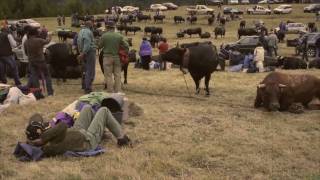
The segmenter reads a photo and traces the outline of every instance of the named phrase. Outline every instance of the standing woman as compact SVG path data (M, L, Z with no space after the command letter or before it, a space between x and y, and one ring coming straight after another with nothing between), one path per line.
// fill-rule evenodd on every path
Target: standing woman
M146 40L148 39L144 37L142 42L140 46L140 50L139 53L141 60L142 64L142 68L145 70L149 70L150 69L149 64L151 60L152 53L152 49L151 45L149 41Z

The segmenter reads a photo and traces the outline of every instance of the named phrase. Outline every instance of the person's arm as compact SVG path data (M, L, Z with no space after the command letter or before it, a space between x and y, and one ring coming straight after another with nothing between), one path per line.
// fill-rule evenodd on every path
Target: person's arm
M103 44L104 38L102 36L99 41L98 48L98 49L102 49L104 46L104 42Z
M7 36L12 49L16 47L17 47L17 43L11 34L7 34L9 35Z
M83 40L82 45L82 52L85 56L90 50L91 44L91 41L87 33L83 36L82 42Z
M40 142L44 145L50 141L59 137L59 138L64 139L64 137L67 131L68 127L65 123L61 122L60 122L54 127L49 129L43 133L40 137L41 141L43 142Z

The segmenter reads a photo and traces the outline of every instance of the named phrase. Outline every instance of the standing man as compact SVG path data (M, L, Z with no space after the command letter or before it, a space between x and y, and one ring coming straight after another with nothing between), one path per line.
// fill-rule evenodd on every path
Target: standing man
M159 51L160 65L160 70L166 70L166 61L163 61L162 59L162 55L166 53L167 52L169 48L169 43L168 45L167 41L165 37L158 47Z
M57 20L58 26L61 26L61 17L62 16L58 15Z
M28 84L29 85L36 88L40 88L39 80L39 76L40 78L45 80L46 84L47 92L48 96L54 95L53 94L53 90L50 71L49 72L48 66L45 60L45 55L44 57L43 49L46 44L50 43L51 39L51 35L48 36L48 39L43 39L38 37L39 33L37 29L35 28L31 28L28 33L28 38L24 44L24 46L25 52L28 57L29 63L30 76Z
M90 21L86 21L84 26L79 32L77 41L79 52L80 52L79 59L84 61L84 66L85 66L84 70L85 76L83 84L82 82L82 87L87 95L89 93L92 91L92 84L94 80L95 76L96 53L96 48L93 34L91 30L92 26L92 22Z
M65 15L62 15L62 24L65 25Z
M116 33L115 30L115 25L113 21L109 21L107 25L107 31L102 37L100 41L99 46L103 51L104 55L103 62L103 66L104 70L105 80L107 84L107 91L113 93L111 92L116 93L121 91L121 67L122 67L119 56L119 48L124 49L127 53L129 49L129 45L125 39L120 33Z
M13 37L9 32L9 30L7 26L3 28L2 27L0 34L0 80L1 82L7 84L5 66L7 65L10 69L12 73L15 83L16 86L21 85L21 83L19 79L18 68L12 49L16 47L18 45L17 44Z
M302 40L302 45L301 43L302 47L302 60L306 60L307 63L308 61L308 57L307 52L308 48L307 39L308 41L308 36L305 36Z
M274 55L277 56L277 49L278 39L272 28L268 37L268 56L273 57Z

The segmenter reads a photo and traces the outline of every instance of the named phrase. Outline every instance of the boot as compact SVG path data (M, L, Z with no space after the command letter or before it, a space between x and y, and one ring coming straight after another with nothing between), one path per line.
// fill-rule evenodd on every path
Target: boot
M127 135L124 135L123 138L118 139L118 142L117 143L119 147L129 146L133 145L131 143L131 141Z

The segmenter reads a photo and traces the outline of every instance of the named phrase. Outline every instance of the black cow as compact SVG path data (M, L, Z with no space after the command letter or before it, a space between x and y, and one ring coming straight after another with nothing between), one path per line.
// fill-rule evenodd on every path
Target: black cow
M121 34L124 30L125 32L126 25L117 25L116 27L118 31L120 31Z
M285 32L284 31L280 31L280 30L276 32L276 35L279 41L280 42L284 42L285 34Z
M126 26L125 29L125 34L127 35L128 32L134 32L134 36L137 31L141 31L141 28L137 26Z
M245 28L246 24L246 22L247 21L244 20L240 21L239 27L241 28Z
M128 68L130 60L130 59L129 57L129 62L126 64L122 64L122 70L124 73L124 84L127 84L127 76ZM102 73L104 73L103 62L103 52L102 50L99 54L99 63Z
M138 22L142 21L143 20L148 21L146 20L151 20L151 16L150 15L146 15L140 14L141 15L137 15Z
M176 23L180 23L185 22L185 19L181 16L174 16L174 22Z
M150 43L153 48L157 47L159 42L164 40L164 37L161 36L157 34L152 34L150 38Z
M208 25L212 25L214 23L215 17L212 16L208 18Z
M190 28L183 31L184 33L189 35L191 38L192 34L198 34L200 37L202 33L202 29L199 27L197 28Z
M193 24L197 22L197 17L195 16L189 16L188 18L187 16L187 21L191 23L189 24Z
M176 34L177 38L183 38L185 35L185 33L183 32L177 32Z
M239 28L238 31L238 37L240 40L241 36L247 36L258 35L259 33L256 28Z
M307 63L301 59L296 57L280 57L278 61L280 67L281 65L282 69L307 69Z
M216 27L215 27L214 31L215 35L215 39L217 39L217 36L220 35L221 37L221 38L225 36L225 30L224 26L218 26Z
M63 31L58 31L58 36L60 43L61 41L65 42L68 38L73 39L77 34L77 32Z
M165 20L165 15L156 15L153 17L154 19L155 24L157 21L161 21L163 23L164 18Z
M210 36L212 35L208 32L205 32L201 34L200 37L200 38L204 39L212 37Z
M218 57L216 47L212 45L200 45L187 48L180 48L178 47L170 49L167 53L163 54L162 59L166 61L172 62L173 64L180 65L181 68L187 68L191 75L195 83L196 87L196 94L199 94L200 90L199 86L202 78L205 77L205 83L206 95L209 96L210 94L209 87L209 83L211 78L211 74L216 70L218 63Z
M50 66L52 77L60 79L61 78L64 82L69 78L75 79L77 78L81 78L82 75L81 66L77 60L77 55L72 53L71 48L71 47L64 43L57 43L47 47L45 55L46 59L46 60Z
M151 33L152 34L157 34L161 35L163 33L163 29L161 27L157 27L151 26L152 27L146 26L144 29L145 34Z

